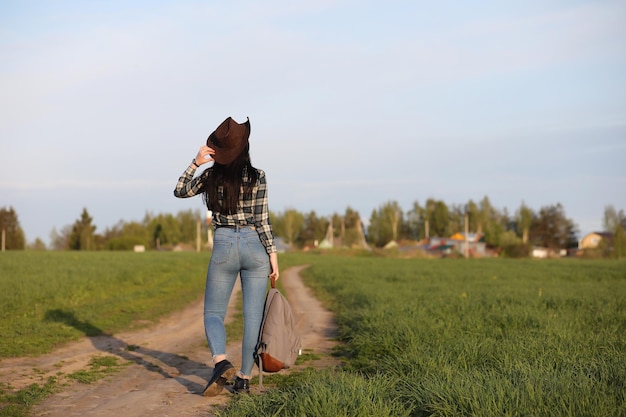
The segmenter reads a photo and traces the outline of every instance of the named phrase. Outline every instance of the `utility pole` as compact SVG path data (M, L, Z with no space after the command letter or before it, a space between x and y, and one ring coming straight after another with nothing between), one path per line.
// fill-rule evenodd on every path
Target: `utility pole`
M201 251L201 222L198 218L197 222L196 239L196 251L199 252Z
M468 236L469 232L468 217L468 213L466 209L464 217L465 227L465 235L464 250L464 254L465 258L469 258Z

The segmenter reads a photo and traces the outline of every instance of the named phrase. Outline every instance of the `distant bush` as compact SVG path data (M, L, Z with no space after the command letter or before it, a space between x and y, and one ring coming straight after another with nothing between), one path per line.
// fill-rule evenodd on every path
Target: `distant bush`
M526 258L530 256L532 251L531 245L527 244L515 244L504 247L501 252L502 256L508 258Z
M113 238L107 241L105 247L106 250L117 251L132 251L136 245L141 245L148 246L145 241L140 238L134 237L120 237L118 238Z

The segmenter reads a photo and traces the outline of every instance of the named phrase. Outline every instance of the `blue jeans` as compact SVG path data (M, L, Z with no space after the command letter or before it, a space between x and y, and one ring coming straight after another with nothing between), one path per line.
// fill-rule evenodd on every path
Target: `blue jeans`
M243 304L244 334L242 344L242 361L240 373L250 377L254 363L253 353L258 339L263 313L267 286L270 269L269 257L256 231L251 228L225 228L221 227L216 229L214 236L214 246L208 269L204 302L204 324L207 341L213 356L226 354L226 336L224 321L230 297L238 274L241 280Z

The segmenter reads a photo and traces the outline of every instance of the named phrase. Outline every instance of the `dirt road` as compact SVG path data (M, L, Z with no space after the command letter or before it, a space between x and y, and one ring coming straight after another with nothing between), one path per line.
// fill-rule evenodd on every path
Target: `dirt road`
M210 416L214 408L225 403L232 395L227 391L213 398L205 398L198 394L204 387L212 372L211 356L205 341L202 320L202 300L200 299L184 310L169 316L150 328L135 332L87 338L40 357L7 359L0 362L0 381L19 389L35 382L41 384L52 375L68 383L62 391L48 398L34 408L32 415L39 417L109 416L124 417ZM334 344L335 325L332 316L302 283L299 273L304 267L295 267L282 272L281 280L297 321L304 348L322 356L320 360L304 365L322 367L335 364L329 354ZM65 377L69 374L82 369L88 369L91 358L99 356L117 356L121 363L129 363L121 371L91 384L81 384ZM235 365L240 364L241 355L239 342L227 346L227 352ZM237 286L230 304L227 321L232 320L234 299L241 294ZM260 393L258 386L252 385L252 393Z

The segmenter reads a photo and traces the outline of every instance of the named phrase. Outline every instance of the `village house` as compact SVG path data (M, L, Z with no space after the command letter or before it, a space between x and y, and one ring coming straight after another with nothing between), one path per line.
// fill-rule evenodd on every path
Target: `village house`
M613 236L612 233L604 232L593 232L584 236L579 242L578 249L593 249L597 248L602 240L608 241L609 245L612 243Z

